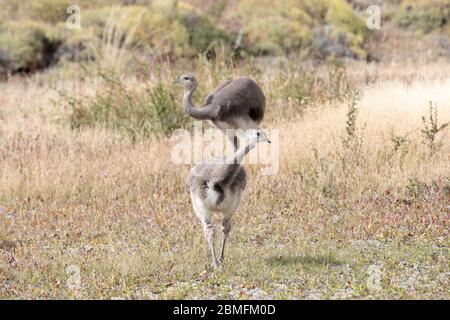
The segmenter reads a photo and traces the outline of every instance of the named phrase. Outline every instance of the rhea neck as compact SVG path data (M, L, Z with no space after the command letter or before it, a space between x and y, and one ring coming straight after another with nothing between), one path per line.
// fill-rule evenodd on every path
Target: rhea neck
M192 103L192 96L197 87L197 83L193 83L189 88L185 88L183 96L183 105L184 109L187 114L195 119L200 120L214 120L217 116L218 108L205 108L205 106L200 108L196 108Z
M195 107L192 103L192 96L195 91L197 88L197 84L193 84L190 88L186 88L184 89L183 100L183 105L185 112L192 116L194 116L195 112Z
M249 142L244 146L238 149L233 156L231 164L238 164L242 163L243 160L246 155L256 146L256 142Z

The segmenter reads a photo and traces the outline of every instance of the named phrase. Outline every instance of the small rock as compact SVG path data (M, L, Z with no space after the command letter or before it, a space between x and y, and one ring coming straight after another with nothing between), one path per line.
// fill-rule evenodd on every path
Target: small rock
M335 292L333 296L334 299L347 299L352 297L354 293L354 290L350 288L346 288L344 289L340 289Z
M246 290L246 294L257 300L262 299L267 296L267 293L263 290L260 288L254 288L252 289Z
M450 272L446 272L444 273L440 273L437 277L438 281L444 283L450 283Z
M69 247L65 249L66 252L71 255L78 255L79 253L79 249L77 248Z
M381 245L380 241L376 240L367 240L367 244L370 246L374 247L379 248Z
M313 290L311 291L306 295L306 299L311 300L322 300L323 298L322 299L322 295L319 291Z

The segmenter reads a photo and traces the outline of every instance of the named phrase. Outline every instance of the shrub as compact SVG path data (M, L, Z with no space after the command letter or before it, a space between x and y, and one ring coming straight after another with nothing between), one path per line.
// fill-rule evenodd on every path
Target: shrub
M54 55L61 43L61 39L57 35L53 27L46 24L27 20L21 21L9 21L2 26L0 30L0 46L4 51L4 55L7 61L8 69L13 72L32 72L47 67L54 62Z
M173 96L161 82L152 87L148 87L141 91L132 91L124 86L122 82L115 76L102 75L106 83L104 87L98 90L94 97L74 98L76 97L66 97L70 107L70 111L69 122L72 129L79 129L85 127L92 127L99 126L122 133L129 137L134 141L143 138L147 138L153 133L157 132L166 134L170 134L174 129L187 126L189 123L189 119L177 105Z
M199 15L192 6L184 2L170 1L152 1L149 7L138 5L133 5L114 9L125 17L115 22L126 34L132 29L134 30L134 41L130 44L140 47L145 47L150 54L159 55L192 56L198 52L202 52L208 49L215 43L228 40L226 32L221 29L217 28L205 17ZM111 7L104 7L100 9L86 10L83 16L83 27L90 28L97 37L101 38L104 30L106 26ZM135 20L137 16L141 17L139 22Z
M147 95L148 99L146 103L148 103L151 111L151 116L153 120L153 128L157 131L169 134L174 130L181 127L185 127L188 123L188 119L177 105L177 104L173 96L167 90L162 83L158 83L153 89L147 91Z
M218 44L227 42L229 41L229 37L225 30L215 27L211 22L206 16L201 16L193 12L192 12L184 16L182 20L184 25L187 29L189 36L189 43L196 51L201 52L206 52L212 49L212 47Z
M242 14L238 18L244 22L245 37L246 47L249 52L257 54L280 54L298 49L309 41L310 37L310 29L312 24L311 17L298 5L299 1L285 1L274 6L273 1L265 0L244 0L239 3L239 10Z
M348 108L346 116L347 116L345 130L341 138L343 146L343 148L340 154L342 169L345 171L352 172L356 167L360 167L364 161L365 155L363 151L364 147L364 134L365 124L361 125L358 122L358 116L360 111L357 105L358 94L355 94L353 98L348 100Z
M92 48L98 47L100 40L99 38L92 34L91 30L84 28L81 30L70 30L66 28L61 26L59 34L63 40L55 55L56 60L60 62L68 61L75 62L83 62L95 59L94 52L92 52Z
M423 33L427 33L447 25L450 19L450 3L445 0L431 0L427 1L417 0L404 0L398 13L395 15L394 20L399 26L403 27L412 28L412 29Z
M438 134L446 128L450 123L448 122L441 124L438 123L438 116L437 107L433 105L431 101L429 104L429 109L428 118L423 116L422 119L424 128L421 130L423 137L423 141L428 147L431 153L435 153L436 149L440 147L442 143L437 141Z
M193 53L189 45L189 36L188 31L181 20L178 16L180 11L184 10L186 6L185 2L162 1L152 1L151 7L147 9L142 17L141 22L136 31L135 39L137 43L148 45L151 51L150 53L156 55L169 55L180 56ZM130 16L131 20L134 17Z
M310 45L316 40L311 32L319 27L327 24L327 30L333 30L326 35L334 41L344 37L349 41L345 44L355 57L365 57L365 52L362 47L367 35L367 29L362 21L353 11L350 5L342 1L330 0L288 0L273 6L272 1L266 0L261 1L251 0L244 0L240 2L241 20L245 22L246 40L247 48L250 52L258 54L275 54L288 53Z
M351 96L354 90L348 80L345 67L342 63L328 62L320 67L301 66L300 69L296 64L288 65L287 69L279 73L276 83L278 84L276 91L280 98L290 100L301 105L313 105L318 102L325 103L345 100Z
M69 30L63 29L62 32L65 36L65 41L60 50L61 55L71 60L94 60L101 68L115 71L120 73L129 67L136 50L143 47L150 48L150 52L161 49L156 53L160 54L169 53L176 40L171 39L166 42L157 37L164 31L170 37L171 32L166 30L174 30L169 20L162 12L164 11L152 10L144 6L136 5L128 6L107 6L97 9L88 9L84 11L82 18L82 30ZM159 49L153 48L160 45Z
M303 2L304 9L310 14L317 25L315 28L323 31L315 34L313 43L325 57L331 55L342 57L365 58L366 53L363 47L365 41L368 35L368 30L363 20L358 17L353 11L350 5L343 1L335 0L322 0L318 1L308 0Z
M391 149L388 152L387 156L387 160L390 161L397 153L399 156L399 162L401 166L402 166L406 157L406 156L410 150L412 142L411 141L407 136L408 135L396 135L392 132L391 131L390 141L392 145Z
M419 199L423 195L424 191L427 186L422 182L415 177L414 178L410 178L408 179L408 183L406 186L406 192L408 196L415 199Z
M348 106L346 123L344 135L342 137L342 142L345 150L350 150L355 156L361 150L363 137L361 130L364 128L359 128L357 122L358 116L360 111L358 107L357 108L357 103L356 98L349 100Z

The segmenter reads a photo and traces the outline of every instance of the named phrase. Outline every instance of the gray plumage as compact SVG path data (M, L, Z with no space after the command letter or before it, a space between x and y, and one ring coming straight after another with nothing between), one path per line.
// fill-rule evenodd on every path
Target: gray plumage
M197 165L192 168L187 178L186 187L191 198L195 214L201 220L213 260L212 264L216 269L219 265L219 261L223 261L225 242L231 228L231 224L232 218L240 202L241 196L246 186L246 173L242 161L246 154L259 142L266 141L270 143L263 130L249 130L246 137L247 142L245 146L236 151L232 157L223 157L214 159ZM211 214L214 210L222 214L222 244L219 259L218 261L216 257L214 247L214 228L211 222Z
M246 186L246 173L244 167L239 164L221 164L222 160L215 162L207 162L193 168L190 173L187 180L186 188L189 193L193 192L199 194L201 199L206 200L208 195L208 189L211 189L218 194L215 206L211 206L211 210L219 206L225 198L225 190L229 190L232 195L240 192L244 190Z
M213 124L224 132L228 129L243 129L245 130L258 127L264 117L265 107L265 97L260 87L251 79L244 77L234 80L228 80L223 82L207 95L203 106L199 108L194 107L192 103L192 96L197 87L197 81L193 75L183 75L175 82L183 84L185 90L183 98L183 106L186 113L198 120L210 120ZM235 145L235 149L238 149L237 137L235 134L227 135Z
M249 122L260 124L264 117L265 105L265 97L259 86L251 79L245 77L234 80L229 80L222 83L210 93L208 95L204 103L204 108L210 105L218 109L214 114L216 116L210 120L229 122L236 128L240 128L238 123L235 123L236 119L244 119Z

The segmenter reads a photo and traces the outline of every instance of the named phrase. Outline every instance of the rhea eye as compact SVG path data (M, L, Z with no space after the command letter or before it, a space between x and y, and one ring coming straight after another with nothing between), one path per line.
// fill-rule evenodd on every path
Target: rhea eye
M258 131L257 134L258 138L260 135L260 133Z

